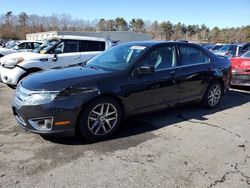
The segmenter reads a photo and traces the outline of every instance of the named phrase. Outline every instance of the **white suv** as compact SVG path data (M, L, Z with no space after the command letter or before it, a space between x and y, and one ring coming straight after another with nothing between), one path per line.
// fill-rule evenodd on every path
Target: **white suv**
M12 53L16 53L22 51L32 51L40 46L43 43L40 41L28 41L24 40L22 41L14 42L4 48L0 48L0 58L4 56Z
M1 81L14 89L18 83L21 79L32 73L47 69L61 67L65 67L82 63L86 61L105 50L112 47L113 43L109 39L92 37L72 36L58 36L58 37L45 41L38 49L33 52L22 52L8 55L0 58L0 73Z

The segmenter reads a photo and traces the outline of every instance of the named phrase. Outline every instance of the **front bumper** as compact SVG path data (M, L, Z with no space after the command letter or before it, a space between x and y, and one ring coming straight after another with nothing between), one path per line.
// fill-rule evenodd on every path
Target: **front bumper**
M1 74L0 74L2 82L6 84L13 85L17 85L17 83L21 75L22 75L27 72L23 69L17 66L12 69L3 67L1 66L0 70Z
M24 129L34 133L37 133L43 135L51 135L58 134L68 136L73 136L75 133L75 129L77 122L78 115L80 111L79 102L77 105L74 101L68 100L55 100L48 104L32 106L25 106L19 103L16 98L12 102L12 107L13 113L17 121L18 125ZM51 128L46 130L40 129L32 123L33 120L40 119L45 119L48 118L52 118ZM58 122L69 122L66 124L62 124L58 125Z
M232 78L230 84L230 85L241 86L250 86L250 73L243 73L245 74L238 73L234 73L232 74Z

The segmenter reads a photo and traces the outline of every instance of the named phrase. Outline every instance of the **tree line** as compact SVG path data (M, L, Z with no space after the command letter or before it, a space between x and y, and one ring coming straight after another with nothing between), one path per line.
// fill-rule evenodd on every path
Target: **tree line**
M88 31L92 32L99 31L130 31L150 34L154 40L186 40L213 43L250 42L250 25L245 26L219 29L219 27L210 28L204 24L200 25L196 24L190 25L186 25L183 23L174 24L169 21L157 22L159 21L149 21L137 18L127 21L122 17L118 17L114 19L97 19L90 21L76 18L72 18L69 14L54 14L50 16L41 16L34 14L28 15L25 11L15 16L10 10L7 13L0 15L0 38L5 39L25 39L27 33L42 32L55 30L68 31Z

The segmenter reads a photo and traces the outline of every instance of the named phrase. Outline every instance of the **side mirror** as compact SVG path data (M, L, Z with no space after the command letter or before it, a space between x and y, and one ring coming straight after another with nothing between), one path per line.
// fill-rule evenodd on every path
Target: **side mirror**
M143 66L138 68L137 69L138 73L142 75L151 74L154 72L155 72L155 70L154 66Z
M57 59L57 54L55 53L52 58L52 61L55 61L53 62L57 61L58 57Z

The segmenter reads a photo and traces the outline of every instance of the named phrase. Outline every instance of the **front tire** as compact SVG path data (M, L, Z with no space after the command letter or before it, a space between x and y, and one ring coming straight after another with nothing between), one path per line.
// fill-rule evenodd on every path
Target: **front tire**
M212 109L216 108L219 104L221 99L223 89L222 91L222 85L218 82L214 82L210 84L207 89L205 93L204 94L202 101L202 105L207 108Z
M80 114L78 126L82 135L89 140L93 141L97 141L105 139L109 137L116 131L120 124L122 119L122 112L120 104L115 99L108 97L101 97L91 101L90 103L83 107L84 109Z

